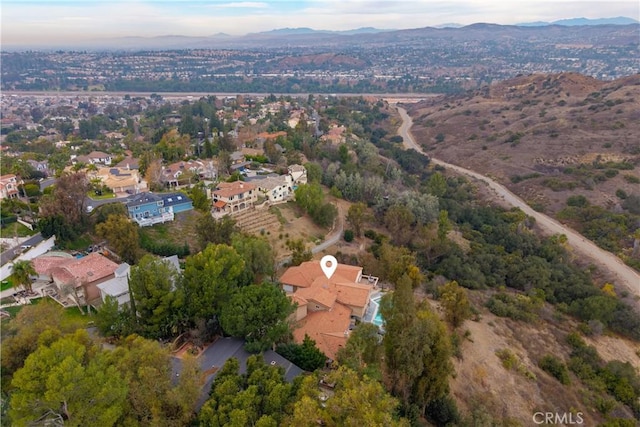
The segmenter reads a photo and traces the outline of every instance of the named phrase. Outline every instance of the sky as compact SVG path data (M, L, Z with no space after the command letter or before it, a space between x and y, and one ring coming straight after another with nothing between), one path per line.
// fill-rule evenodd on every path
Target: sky
M0 0L1 28L1 43L7 45L31 45L41 43L51 44L130 36L150 37L164 35L207 36L219 33L238 35L281 28L309 27L318 30L347 30L365 27L384 29L406 29L454 23L464 25L480 22L507 24L584 17L593 19L622 16L640 19L640 2L633 0L610 1L568 0L271 0L254 1L210 0Z

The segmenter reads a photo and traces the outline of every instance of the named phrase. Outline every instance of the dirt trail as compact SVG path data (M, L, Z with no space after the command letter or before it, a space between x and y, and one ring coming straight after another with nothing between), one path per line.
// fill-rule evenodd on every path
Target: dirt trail
M475 172L428 156L434 164L443 166L457 172L471 177L486 183L498 196L511 205L519 208L528 215L535 218L537 225L549 234L566 234L568 244L578 253L589 259L592 263L614 275L616 279L614 285L618 288L624 288L637 298L626 299L640 308L640 275L614 255L600 248L577 232L553 219L548 216L534 210L521 199L502 185L491 179ZM410 148L427 155L415 141L409 130L413 124L412 119L403 108L396 106L403 122L397 132L403 139L405 147Z

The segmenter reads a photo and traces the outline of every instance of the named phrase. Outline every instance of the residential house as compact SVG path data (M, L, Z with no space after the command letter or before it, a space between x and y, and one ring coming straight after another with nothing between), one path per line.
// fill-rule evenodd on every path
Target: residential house
M190 210L193 208L192 200L182 193L175 193L159 194L147 192L148 193L141 193L133 197L126 205L128 212L130 218L135 221L141 226L148 226L160 223L168 222L174 220L174 214Z
M288 199L293 193L293 181L290 175L279 175L271 174L267 176L257 176L249 182L256 185L259 194L263 196L271 203L280 202Z
M98 285L102 302L105 302L107 296L110 296L118 302L118 306L129 305L130 299L129 285L128 282L130 271L130 265L127 263L123 263L118 266L114 273L114 277Z
M70 257L68 254L48 253L32 260L34 269L40 278L51 281L57 289L58 294L57 298L61 301L69 300L81 305L87 304L100 297L100 291L98 285L115 277L115 272L119 265L97 252L94 252L86 256L79 258Z
M147 183L143 180L140 177L137 169L130 169L118 167L99 167L96 171L92 171L87 174L90 179L98 179L115 193L120 193L137 194L146 190L147 188Z
M19 198L19 192L18 185L22 184L22 180L19 180L15 174L8 174L0 176L0 200L4 199Z
M230 165L231 171L240 171L244 170L246 166L247 166L251 163L246 160L245 156L242 151L236 151L230 154L231 167Z
M213 204L212 215L217 218L227 215L244 211L253 207L257 199L258 192L255 185L248 182L236 181L231 183L225 182L219 183L216 189L212 193Z
M87 157L89 161L89 163L94 164L99 164L110 165L112 160L112 159L111 155L103 152L97 151L93 151L87 155Z
M163 168L161 180L169 187L175 187L179 185L179 181L181 176L188 172L198 179L202 179L215 180L217 177L217 169L210 158L207 160L200 160L180 161L169 165Z
M295 314L295 328L293 333L295 341L301 343L306 335L315 340L317 346L328 358L335 360L338 350L345 345L351 328L356 320L362 320L366 312L372 294L377 285L378 278L362 274L362 267L338 264L333 275L328 280L322 269L319 261L308 261L287 270L280 279L283 289L293 302L297 303L297 308Z
M321 136L321 140L329 142L333 145L337 145L345 142L346 140L345 133L346 129L343 124L342 126L332 126L327 133Z
M26 161L33 169L46 175L50 175L49 167L48 162L47 160L41 161L39 161L30 159Z
M288 172L292 179L295 189L295 186L307 183L307 171L305 167L301 165L296 164L288 166Z
M119 168L124 168L128 170L133 170L131 169L138 170L139 168L139 160L130 156L128 156L116 165L115 166Z

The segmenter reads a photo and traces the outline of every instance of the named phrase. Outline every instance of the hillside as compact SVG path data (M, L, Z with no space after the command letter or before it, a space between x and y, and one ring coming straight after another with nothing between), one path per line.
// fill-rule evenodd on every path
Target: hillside
M480 309L481 315L477 321L467 321L464 326L469 335L460 346L462 358L455 361L456 376L451 383L452 393L461 407L477 419L501 421L510 425L533 425L531 418L535 412L553 412L564 413L570 408L583 413L585 425L597 425L605 420L604 415L595 410L588 410L590 403L595 407L596 395L587 385L571 374L571 384L565 386L539 367L540 360L546 355L553 355L564 361L570 360L571 349L567 342L567 336L576 329L576 322L546 307L537 321L531 323L521 322L495 316L484 308ZM630 363L634 367L640 367L638 343L617 337L605 335L585 338L588 345L594 346L601 358L607 362L614 360ZM514 366L507 369L496 353L507 349L514 355ZM486 292L473 292L470 296L478 306L489 297ZM631 417L626 408L617 405L609 416Z
M409 114L414 118L413 134L426 150L433 156L496 178L526 200L553 214L563 206L568 195L583 194L593 203L619 209L620 201L613 196L618 188L630 193L637 190L636 185L624 176L631 175L640 178L640 169L621 170L617 173L606 171L617 167L607 162L637 164L640 160L640 74L611 82L604 82L577 74L568 73L553 75L535 75L517 78L498 83L464 97L440 97L410 106ZM579 175L571 170L585 168Z
M428 154L436 158L470 169L499 181L537 210L558 217L608 250L629 255L632 247L633 222L638 213L640 170L637 166L640 161L640 74L610 82L605 82L573 73L533 75L514 78L462 96L433 98L408 107L414 121L413 134ZM598 241L596 225L581 222L586 213L566 210L568 201L574 208L593 206L598 214L625 215L619 220L627 223L624 229L612 231L609 241Z

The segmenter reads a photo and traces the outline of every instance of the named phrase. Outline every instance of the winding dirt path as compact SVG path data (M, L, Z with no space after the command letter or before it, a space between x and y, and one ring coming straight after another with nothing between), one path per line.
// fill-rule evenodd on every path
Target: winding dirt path
M535 218L537 225L550 234L564 234L567 238L567 242L576 252L587 258L597 266L612 273L616 279L614 285L618 288L624 288L637 297L626 300L629 302L633 300L636 307L640 307L640 275L614 255L600 248L580 234L550 217L534 210L521 199L502 185L487 177L470 170L434 158L429 156L432 162L486 183L497 195L511 205L519 208L528 215ZM402 137L406 148L411 148L428 156L415 141L410 131L413 121L404 108L396 106L402 120L402 124L398 130L398 134Z

